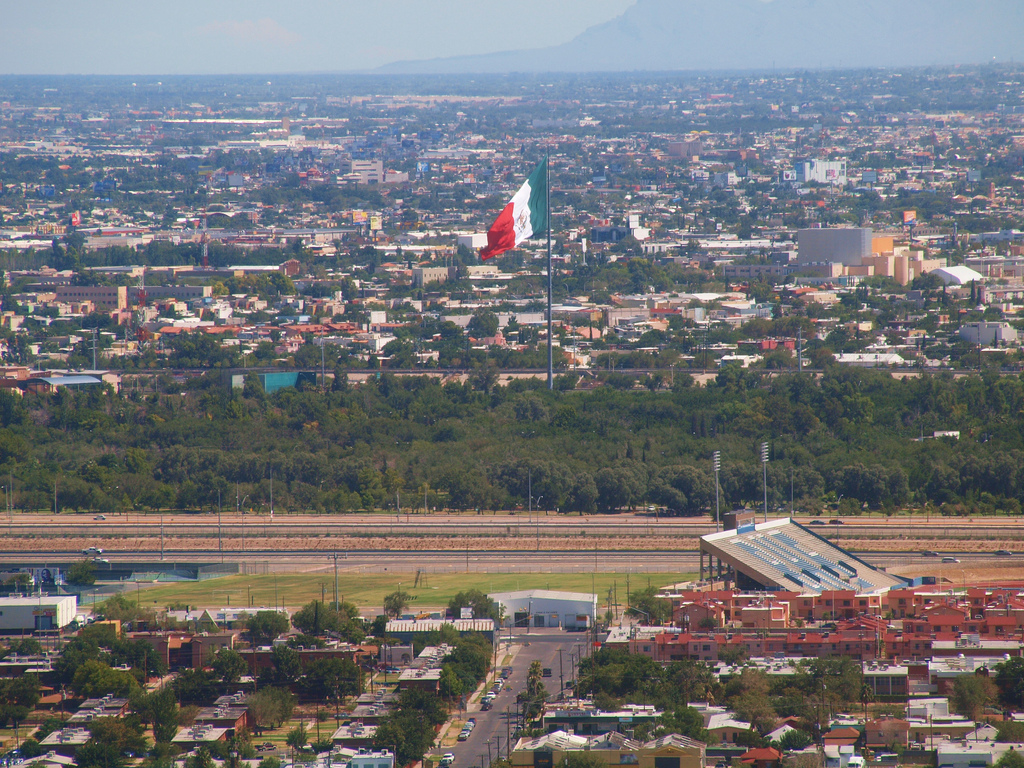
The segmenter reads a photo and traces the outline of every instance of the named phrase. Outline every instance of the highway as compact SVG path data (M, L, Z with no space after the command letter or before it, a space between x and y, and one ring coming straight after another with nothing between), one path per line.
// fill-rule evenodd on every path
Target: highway
M716 530L714 523L707 518L664 517L655 513L575 516L541 512L531 514L525 511L514 513L450 515L446 514L377 514L287 515L216 513L162 515L131 513L113 515L35 514L20 513L0 518L0 538L49 537L62 539L104 537L227 538L310 538L336 536L391 537L454 536L467 537L616 537L661 536L696 538ZM842 525L828 524L829 518L794 517L828 539L859 538L879 538L1024 539L1024 518L955 518L906 515L892 518L845 518Z
M595 550L453 550L338 550L339 571L343 573L383 572L388 571L438 573L588 573L592 572L675 573L696 573L699 568L699 555L693 551L664 550L624 551L599 548ZM162 563L239 563L243 573L314 571L334 570L333 551L326 541L323 546L299 551L270 549L243 552L226 550L221 555L216 546L198 549L165 551ZM859 551L854 553L875 566L886 568L923 565L954 567L933 556L924 556L921 549L900 551ZM0 562L8 567L30 565L56 565L81 560L82 554L50 550L31 551L0 551ZM140 570L161 563L159 549L137 549L130 552L105 551L101 557L113 565L131 564ZM1008 557L978 552L964 553L950 549L940 554L956 557L961 564L970 566L1018 564L1024 567L1024 553Z

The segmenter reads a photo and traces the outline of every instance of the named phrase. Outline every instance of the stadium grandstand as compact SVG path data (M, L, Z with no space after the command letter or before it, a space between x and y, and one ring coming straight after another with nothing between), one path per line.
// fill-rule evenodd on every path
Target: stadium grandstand
M905 580L881 571L787 517L756 524L751 516L738 514L733 517L735 527L729 528L730 515L726 516L726 530L703 536L700 541L701 579L708 575L715 579L731 580L740 589L796 591L805 594L852 590L858 594L883 593L892 588L907 585ZM705 573L704 554L710 555L709 572Z

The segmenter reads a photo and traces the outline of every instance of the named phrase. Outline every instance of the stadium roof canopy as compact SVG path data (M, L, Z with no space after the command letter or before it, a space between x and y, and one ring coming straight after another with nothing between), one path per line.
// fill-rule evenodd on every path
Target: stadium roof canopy
M787 517L758 524L752 524L703 536L700 543L701 554L708 553L731 567L737 574L737 584L742 588L795 591L806 594L819 594L823 592L852 590L858 594L885 592L892 588L906 585L907 581L881 571Z

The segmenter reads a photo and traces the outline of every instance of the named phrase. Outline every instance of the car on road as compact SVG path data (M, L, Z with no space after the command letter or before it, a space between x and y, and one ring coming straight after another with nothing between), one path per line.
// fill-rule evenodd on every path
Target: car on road
M950 556L946 556L941 559L941 563L959 563L960 561L958 558Z
M96 547L89 547L83 550L83 555L101 555L105 552L103 549Z
M927 557L939 557L938 553L933 551L927 550L921 552L921 555Z
M814 519L809 522L809 525L818 526L825 525L824 521L820 519Z
M439 762L439 768L447 768L452 765L455 759L454 753L449 752L444 754Z
M828 521L828 524L835 525L842 525L846 524L842 520L838 519L832 519Z
M1014 553L1011 551L1003 549L999 549L1001 550L996 550L993 554L996 556L1001 556L1006 557L1013 556Z
M93 557L91 561L95 564L109 564L110 562L108 559L100 557Z
M105 521L106 519L105 515L99 514L101 515L97 515L92 519L99 521Z

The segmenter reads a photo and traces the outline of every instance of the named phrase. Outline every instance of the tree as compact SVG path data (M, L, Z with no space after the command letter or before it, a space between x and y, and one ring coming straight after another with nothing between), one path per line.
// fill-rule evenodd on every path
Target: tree
M385 596L383 603L384 613L388 616L394 618L399 618L414 598L409 593L399 590Z
M140 689L134 692L131 698L131 707L144 724L153 723L154 740L158 743L169 744L176 734L178 726L178 715L179 709L174 691L167 686L151 693L146 693Z
M461 696L464 690L462 682L452 665L447 664L443 666L439 682L439 692L442 698L448 701L457 701Z
M214 673L224 684L235 684L247 672L248 666L241 654L231 649L221 648L215 655L211 665Z
M796 751L801 750L810 745L813 741L812 737L802 730L794 729L786 731L778 741L778 746L780 750L787 751Z
M302 673L301 658L297 651L285 645L276 645L271 654L271 660L274 670L274 678L277 683L289 684L297 681Z
M467 325L467 333L474 338L488 338L493 337L497 334L499 327L499 320L496 314L488 310L481 310L474 314Z
M1014 721L1002 721L998 726L996 741L1004 743L1017 743L1024 742L1024 722Z
M671 602L663 598L658 597L658 589L652 586L630 592L628 596L630 606L629 611L634 616L645 616L651 624L662 624L671 620L672 609Z
M71 565L65 575L65 579L68 584L78 586L89 586L94 584L96 580L96 569L94 564L91 560L83 559Z
M252 641L256 645L266 645L288 630L289 626L288 618L282 613L275 611L260 611L248 618L246 627Z
M261 733L265 729L271 729L279 727L290 718L295 706L295 698L287 689L272 687L266 687L248 696L246 702L255 721L257 733Z
M592 752L573 750L568 752L564 764L565 768L607 768L607 762L597 755Z
M996 672L995 683L999 689L1001 702L1006 706L1019 708L1024 705L1024 657L1013 657L996 666Z
M1024 768L1024 755L1020 752L1016 751L1011 748L1005 752L995 764L994 762L994 768Z
M297 727L288 732L286 739L287 745L293 750L301 750L308 742L308 733L306 728L304 722L300 722Z
M302 681L303 687L311 697L323 700L338 701L346 695L359 695L362 691L362 673L354 662L348 659L327 658L315 661L308 667Z
M72 688L80 697L95 698L111 694L116 696L125 697L129 695L133 689L139 686L134 676L127 672L113 669L104 662L97 660L90 660L83 663L75 673L72 682Z
M140 724L133 720L110 717L96 719L88 724L90 739L75 752L76 764L82 768L120 768L126 764L126 758L143 756L146 750L146 743Z
M993 702L998 694L998 689L995 683L986 676L975 674L973 675L960 675L955 680L951 700L957 713L972 720L978 720L985 708Z
M339 611L334 609L333 603L326 603L319 601L312 601L291 616L291 623L304 634L316 636L321 636L329 632L338 633L353 618L358 615L358 609L350 603L341 603Z
M203 670L187 669L179 672L172 684L173 689L181 704L194 704L205 705L211 702L215 698L217 689L214 674Z
M499 620L499 605L480 590L474 588L457 593L449 602L448 609L453 618L460 618L462 607L471 607L475 618L489 618Z

